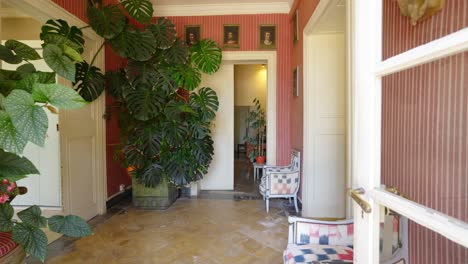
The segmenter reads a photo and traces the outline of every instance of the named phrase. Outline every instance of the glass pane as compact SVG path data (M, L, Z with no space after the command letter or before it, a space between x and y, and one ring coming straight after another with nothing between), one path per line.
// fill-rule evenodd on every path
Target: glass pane
M440 11L437 7L425 9L427 15L420 20L413 26L409 17L403 16L400 8L398 2L404 2L409 3L414 1L406 1L384 0L383 3L383 58L385 59L410 49L455 32L468 26L468 1L464 0L454 0L444 1L440 0L430 1L416 1L421 4L432 1L436 6L438 2L446 2ZM408 8L402 5L403 11ZM423 7L419 8L422 12ZM433 15L429 16L434 11Z
M414 201L468 223L468 51L395 74L384 77L382 81L383 92L382 97L382 163L381 184L395 187ZM431 243L426 246L425 241L432 241L435 237L419 230L417 226L410 224L410 244L414 245L410 250L411 263L468 263L466 252L462 254L452 254L453 248L447 241L440 244ZM426 256L435 252L443 256L441 262L425 262Z

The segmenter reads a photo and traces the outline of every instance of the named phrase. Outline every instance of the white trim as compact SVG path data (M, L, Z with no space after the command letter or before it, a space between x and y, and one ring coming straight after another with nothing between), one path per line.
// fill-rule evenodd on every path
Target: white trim
M458 219L454 218L435 210L412 201L404 199L394 194L379 188L377 189L371 190L371 195L378 203L391 209L421 225L432 230L465 247L468 247L468 224Z
M107 195L106 156L105 121L102 117L105 111L105 96L104 94L96 100L95 105L97 120L96 128L98 137L96 146L98 146L96 161L98 173L97 181L95 184L97 191L97 208L99 214L106 214L106 208ZM51 18L56 19L64 19L71 25L79 27L85 27L87 24L75 16L58 5L49 0L36 0L32 1L26 0L4 0L4 2L43 23ZM92 41L94 43L89 43L96 52L103 42L103 39L92 30L87 28L82 30L85 37ZM98 67L105 73L105 52L103 48L93 64ZM66 205L67 194L65 193L64 194L63 204ZM63 209L67 212L67 206ZM65 192L65 187L62 191Z
M349 2L346 6L346 47L347 69L347 90L346 94L347 102L347 127L346 131L347 135L347 147L346 182L346 187L347 189L352 187L353 171L353 165L354 147L352 137L354 133L354 113L353 115L354 107L354 89L353 85L354 71L353 63L354 59L353 54L354 56L353 47L354 39L353 30L354 26L353 21L353 13L352 6ZM350 196L346 195L346 218L353 218L353 202Z
M30 18L30 17L17 9L13 8L0 8L0 17L3 18Z
M289 14L290 8L290 3L286 2L272 3L240 3L218 4L209 4L187 5L154 5L155 15L158 16L202 16L225 15L255 14L271 14L276 13Z
M383 76L414 67L432 61L468 50L468 28L466 28L423 45L417 47L388 59L377 65L376 72L377 76Z
M335 1L319 1L319 3L315 9L311 17L308 22L304 28L303 35L303 37L307 37L307 35L313 34L316 27L318 23L321 19L327 12L328 8L329 8L334 5L336 5L337 0L333 0Z
M227 61L231 63L238 64L254 63L260 61L267 62L267 104L266 108L267 124L267 161L269 165L276 165L277 163L276 150L277 146L277 106L276 102L277 88L276 84L277 80L277 66L276 51L223 51L223 61Z

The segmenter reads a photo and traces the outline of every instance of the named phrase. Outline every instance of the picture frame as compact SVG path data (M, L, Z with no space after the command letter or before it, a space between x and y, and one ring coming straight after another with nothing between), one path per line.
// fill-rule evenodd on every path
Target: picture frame
M300 69L297 65L293 71L293 95L294 97L298 97L299 96L299 92L300 76Z
M189 46L197 44L201 39L202 38L201 25L185 25L184 28L184 36L186 44Z
M97 9L98 8L102 6L103 4L103 0L86 0L86 10L91 7L93 6L93 3Z
M223 27L223 48L240 48L240 25L238 24L224 24Z
M293 19L293 43L295 44L299 39L299 10L297 9L296 8L295 13Z
M262 24L264 25L259 25L259 49L266 50L275 50L276 48L276 35L277 37L276 25L272 24Z

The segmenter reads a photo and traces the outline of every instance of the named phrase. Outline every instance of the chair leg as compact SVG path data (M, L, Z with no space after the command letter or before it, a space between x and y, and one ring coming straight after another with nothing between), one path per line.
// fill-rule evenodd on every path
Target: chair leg
M268 214L269 212L269 198L266 198L266 210Z
M294 196L294 201L296 213L299 213L297 201L297 196L298 195Z

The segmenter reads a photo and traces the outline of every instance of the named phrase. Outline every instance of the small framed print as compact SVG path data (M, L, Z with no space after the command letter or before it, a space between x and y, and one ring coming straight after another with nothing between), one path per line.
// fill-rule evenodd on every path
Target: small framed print
M293 72L293 95L294 97L298 97L299 95L299 89L300 71L299 66L296 66L296 67Z
M201 26L199 25L185 25L184 28L184 35L186 43L189 46L197 44L201 38Z
M259 28L259 49L276 49L276 34L277 36L276 29L276 25L260 25Z
M296 43L299 39L299 10L296 9L295 14L293 20L293 42Z
M238 24L225 24L223 27L223 47L226 48L240 48L240 25Z

